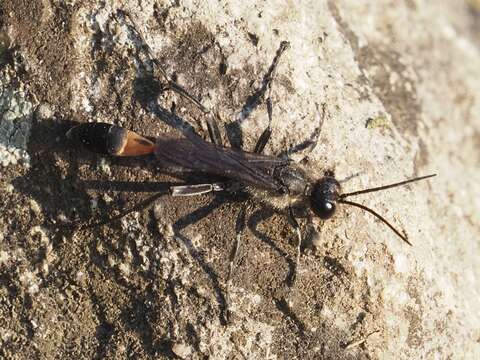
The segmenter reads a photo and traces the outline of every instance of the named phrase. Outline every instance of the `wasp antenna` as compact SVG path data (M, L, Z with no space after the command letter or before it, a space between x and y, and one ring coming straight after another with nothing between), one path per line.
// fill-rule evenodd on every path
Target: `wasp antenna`
M418 181L433 177L437 175L438 174L430 174L430 175L419 177L414 178L399 182L387 185L356 191L355 192L345 193L340 195L340 199L344 199L348 197L372 192L384 190L395 187L401 186L409 183Z
M341 199L340 198L339 202L345 204L360 208L361 209L370 213L376 217L389 227L395 234L399 236L402 240L408 244L408 245L413 246L408 240L407 235L401 233L383 217L379 214L373 210L361 204L354 202Z

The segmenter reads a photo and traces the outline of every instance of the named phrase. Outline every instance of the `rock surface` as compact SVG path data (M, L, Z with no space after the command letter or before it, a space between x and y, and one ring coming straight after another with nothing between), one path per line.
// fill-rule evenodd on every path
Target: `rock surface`
M14 0L0 3L0 356L6 358L135 358L360 359L411 359L480 358L480 211L480 12L478 2L448 2L254 1L78 1L54 2ZM335 218L326 222L299 220L306 241L296 282L288 284L295 264L296 236L284 216L259 203L247 202L247 224L230 289L231 321L226 323L226 280L241 198L226 194L179 199L163 198L148 211L137 212L107 226L73 231L67 224L109 217L149 196L139 191L119 192L129 183L178 181L161 173L151 162L136 163L89 154L65 141L64 133L74 122L99 121L114 123L152 137L163 132L179 134L184 119L205 137L207 133L203 113L174 93L162 90L162 79L151 59L156 58L166 72L219 116L224 140L250 150L268 122L265 104L252 102L279 46L284 39L292 45L280 62L272 90L274 135L265 152L276 155L288 150L293 160L306 163L314 177L332 168L347 192L437 172L438 177L401 188L359 196L357 200L373 208L410 234L411 248L385 226L360 209L341 206ZM156 97L164 117L158 118L151 109ZM174 102L177 118L168 116Z

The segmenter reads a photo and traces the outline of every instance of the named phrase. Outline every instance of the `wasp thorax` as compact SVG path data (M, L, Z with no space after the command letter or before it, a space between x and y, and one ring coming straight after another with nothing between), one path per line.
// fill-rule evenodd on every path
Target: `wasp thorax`
M311 194L311 207L313 211L316 215L322 219L327 219L331 217L335 212L336 206L336 202L339 196L340 192L340 185L334 177L330 176L325 176L316 183L314 185Z

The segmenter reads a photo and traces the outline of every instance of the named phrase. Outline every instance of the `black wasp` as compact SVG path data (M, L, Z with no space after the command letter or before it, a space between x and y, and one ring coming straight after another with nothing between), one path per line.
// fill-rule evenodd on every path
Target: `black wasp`
M272 104L270 97L271 86L280 57L290 44L283 41L264 80L264 93L268 93L266 100L269 124L258 140L253 153L223 146L217 124L211 116L211 112L166 75L165 70L161 72L168 84L166 88L173 90L193 102L205 113L212 143L206 141L192 131L186 131L183 138L176 138L163 133L153 141L136 133L115 125L104 123L87 123L76 126L68 131L67 136L81 143L94 152L114 156L134 156L153 155L161 167L169 170L198 172L222 178L225 181L197 184L192 184L170 187L169 196L191 196L220 191L233 191L244 190L253 196L267 202L277 209L286 209L290 221L295 229L298 239L296 265L298 269L302 238L298 223L295 219L295 209L311 210L315 216L325 220L331 218L335 213L337 204L351 205L370 213L385 224L406 243L411 245L406 235L393 227L386 219L370 208L347 199L356 195L388 189L435 176L435 174L418 177L387 185L351 192L343 193L340 184L335 178L333 172L328 171L319 179L310 177L301 166L283 158L261 154L271 136ZM230 262L229 280L233 267L233 262L239 246L240 237L237 233L234 255ZM110 220L121 218L130 210Z

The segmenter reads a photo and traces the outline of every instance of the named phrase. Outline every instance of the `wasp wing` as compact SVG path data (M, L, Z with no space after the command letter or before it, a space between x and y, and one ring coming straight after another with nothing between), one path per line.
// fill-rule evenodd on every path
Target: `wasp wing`
M251 153L225 147L221 147L205 141L199 137L179 138L175 138L167 135L163 135L156 140L155 155L161 165L168 168L181 169L186 169L192 171L196 171L219 176L246 183L258 187L269 190L278 190L281 186L271 175L275 167L288 164L288 160L266 155Z

